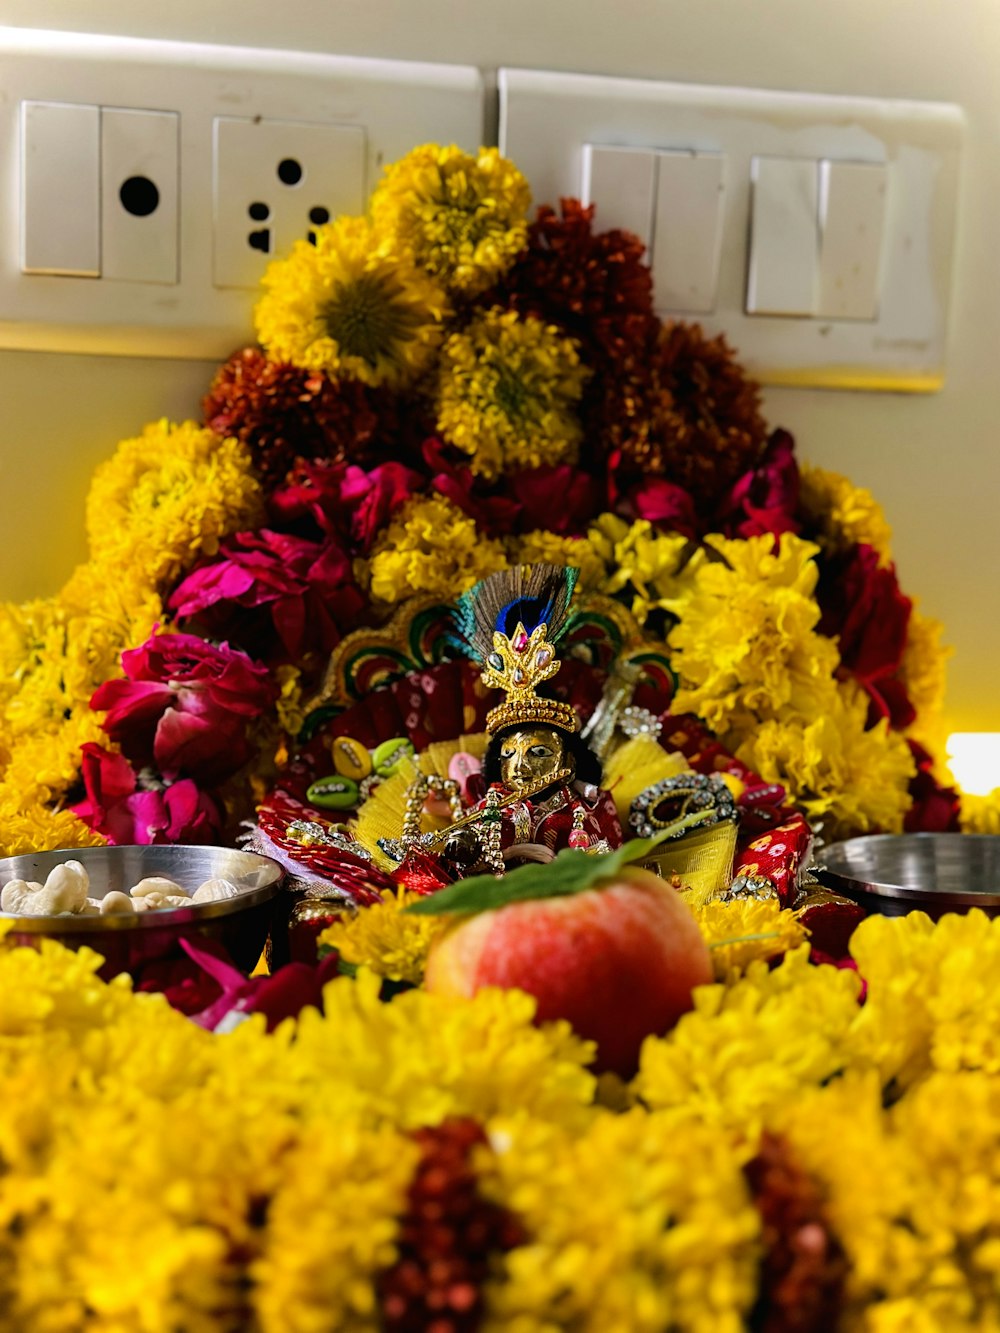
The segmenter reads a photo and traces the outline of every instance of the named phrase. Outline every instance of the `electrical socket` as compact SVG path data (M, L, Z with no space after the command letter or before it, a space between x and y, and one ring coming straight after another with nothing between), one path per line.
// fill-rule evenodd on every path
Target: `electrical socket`
M311 238L317 227L341 214L362 213L365 202L365 133L361 127L225 117L214 121L213 196L214 221L213 282L220 288L256 288L270 259L287 254L296 240Z
M350 58L311 53L90 35L0 26L0 348L218 360L252 338L253 290L268 260L308 233L310 208L359 214L384 165L423 141L454 143L474 153L483 139L484 77L473 67ZM41 158L27 155L22 135L26 105L44 106L51 131ZM276 156L297 160L304 173L297 189L275 180ZM22 225L23 176L37 167L38 205ZM137 177L136 214L122 201L122 185ZM232 142L235 157L216 156L217 128L231 121L218 143ZM253 202L268 205L269 215L258 224L246 212ZM241 135L250 158L239 162Z
M172 286L178 282L179 250L179 117L177 113L107 108L101 108L101 250L100 277L106 280L144 282Z

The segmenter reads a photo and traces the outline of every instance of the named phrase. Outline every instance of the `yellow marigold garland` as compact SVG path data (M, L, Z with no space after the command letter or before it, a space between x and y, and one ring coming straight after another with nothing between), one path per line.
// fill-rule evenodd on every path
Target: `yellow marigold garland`
M573 340L535 318L493 308L474 318L462 331L451 334L441 351L435 400L438 430L446 441L469 455L472 471L490 481L504 472L575 460L583 432L576 410L589 371L581 362Z
M364 218L344 217L316 231L316 244L298 241L287 259L272 262L263 279L265 293L255 310L256 333L271 360L290 362L305 369L341 374L372 384L405 385L429 368L442 336L442 324L448 314L448 302L442 287L389 238L379 235Z
M832 1077L846 1067L848 1038L857 1015L858 979L852 972L809 965L807 947L790 952L773 972L761 961L751 963L744 977L729 987L717 984L696 990L694 1012L682 1017L668 1037L646 1039L635 1087L645 1104L680 1128L699 1123L753 1146L773 1111L801 1090Z
M489 1142L476 1156L480 1192L514 1213L525 1239L494 1259L482 1327L494 1333L544 1333L558 1329L740 1330L754 1304L765 1236L742 1172L764 1128L785 1138L797 1164L826 1192L828 1224L850 1260L841 1327L984 1329L999 1319L1000 1196L993 1167L1000 1148L1000 1042L992 976L1000 959L1000 924L975 911L964 917L868 918L851 944L869 988L862 1008L854 973L809 965L801 948L773 969L754 960L742 978L699 989L695 1008L668 1036L648 1040L635 1089L642 1101L618 1115L595 1102L595 1082L582 1066L590 1051L559 1025L535 1029L527 996L490 990L462 1003L413 991L385 1004L370 973L327 986L325 1017L310 1009L268 1036L259 1017L220 1037L199 1029L155 996L133 995L127 981L100 982L96 954L57 947L0 949L0 1301L11 1332L135 1328L215 1333L256 1322L262 1329L379 1328L378 1273L395 1261L397 1231L417 1153L408 1130L466 1114L486 1125ZM750 921L749 910L720 904L720 928Z
M418 264L440 281L449 290L469 297L481 292L503 275L526 243L530 189L522 173L495 148L481 148L475 157L457 148L428 144L420 146L389 167L371 199L370 212L377 231L412 252Z
M755 1297L760 1224L736 1158L723 1138L702 1126L687 1127L681 1136L666 1119L635 1110L622 1115L600 1114L582 1134L568 1134L562 1126L520 1120L494 1127L495 1179L487 1188L525 1223L531 1240L502 1257L490 1287L484 1333L544 1333L561 1328L597 1333L612 1329L643 1333L672 1329L685 1333L740 1333Z

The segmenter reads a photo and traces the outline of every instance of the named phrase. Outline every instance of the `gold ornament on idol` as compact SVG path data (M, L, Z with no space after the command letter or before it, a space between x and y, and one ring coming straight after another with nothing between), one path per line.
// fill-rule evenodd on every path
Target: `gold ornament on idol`
M509 726L524 723L548 725L573 733L579 730L579 720L571 705L559 701L540 697L535 693L538 686L558 673L561 663L548 639L548 626L543 622L529 635L520 621L511 637L498 631L493 634L493 651L487 656L482 675L483 684L506 692L507 698L487 714L487 731L492 735Z

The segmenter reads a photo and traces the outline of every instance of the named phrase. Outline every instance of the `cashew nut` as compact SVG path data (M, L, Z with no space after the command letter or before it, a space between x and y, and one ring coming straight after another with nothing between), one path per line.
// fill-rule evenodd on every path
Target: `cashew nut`
M241 891L237 885L225 878L217 877L208 880L201 884L192 896L191 901L195 903L202 903L225 900L238 896Z
M182 895L187 897L186 891L180 885L166 877L152 876L143 879L133 886L130 891L133 898L145 897L152 894L161 895Z
M136 910L136 905L128 894L116 890L112 890L105 894L104 898L99 901L99 909L101 914L134 914Z
M49 873L42 890L46 904L45 914L56 914L81 911L86 901L89 884L89 877L84 867L79 861L69 860L54 867Z

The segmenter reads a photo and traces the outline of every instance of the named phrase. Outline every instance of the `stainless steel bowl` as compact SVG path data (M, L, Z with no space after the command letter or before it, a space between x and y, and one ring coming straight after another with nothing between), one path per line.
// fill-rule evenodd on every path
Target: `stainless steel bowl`
M0 887L15 878L43 882L54 866L71 859L81 861L90 879L89 896L100 899L111 890L126 891L145 876L165 876L192 892L207 879L221 876L240 887L240 895L226 900L137 914L25 916L0 913L0 919L14 922L4 941L36 945L41 938L56 940L71 948L88 946L106 958L101 973L106 978L127 970L138 981L152 966L189 962L179 942L183 939L210 939L222 944L238 967L249 971L263 952L283 875L282 867L268 857L232 849L206 846L164 845L70 848L0 859Z
M1000 914L1000 837L987 834L920 834L863 836L835 844L820 851L815 875L825 886L856 900L868 910L887 915L901 915L913 910L923 910L933 917L978 907L991 915Z

